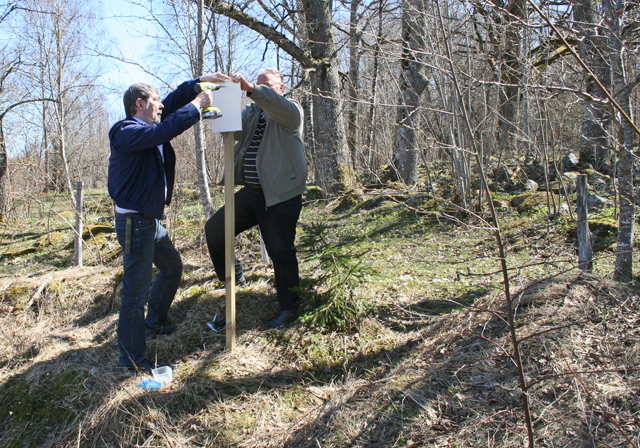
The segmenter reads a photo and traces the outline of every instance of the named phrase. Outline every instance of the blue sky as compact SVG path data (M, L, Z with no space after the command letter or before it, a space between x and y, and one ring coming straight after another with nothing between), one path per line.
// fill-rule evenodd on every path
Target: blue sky
M149 25L144 22L133 18L144 16L145 12L142 8L131 4L124 0L105 0L102 5L105 23L110 33L119 41L119 50L126 59L139 61L147 45L151 43L152 39L140 35ZM111 81L125 87L136 82L143 82L154 83L153 78L132 64L115 63L115 68L109 75Z

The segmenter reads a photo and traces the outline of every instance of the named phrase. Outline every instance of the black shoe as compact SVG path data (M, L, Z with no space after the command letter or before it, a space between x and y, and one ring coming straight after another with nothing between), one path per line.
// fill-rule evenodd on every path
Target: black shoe
M147 336L170 335L176 331L176 327L168 323L164 323L156 326L145 325L146 331Z
M236 278L235 285L237 287L242 287L247 286L248 282L245 276L243 275L239 278L240 279ZM216 290L221 290L226 289L226 282L222 281L218 281L220 282L215 287Z
M293 322L298 318L296 312L289 310L285 310L280 312L277 316L272 319L265 322L265 325L269 328L280 328L285 326Z
M144 373L151 374L153 369L164 366L168 366L170 365L162 362L155 363L145 358L137 363L132 364L128 365L121 365L121 367L126 369L131 372L138 373Z

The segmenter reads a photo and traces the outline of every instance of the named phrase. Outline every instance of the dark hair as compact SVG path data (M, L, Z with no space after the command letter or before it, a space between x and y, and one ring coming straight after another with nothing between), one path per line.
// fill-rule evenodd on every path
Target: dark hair
M157 95L158 93L156 88L151 85L143 83L137 83L132 85L125 91L123 99L125 113L129 116L134 116L136 113L136 100L139 98L146 102L151 95Z

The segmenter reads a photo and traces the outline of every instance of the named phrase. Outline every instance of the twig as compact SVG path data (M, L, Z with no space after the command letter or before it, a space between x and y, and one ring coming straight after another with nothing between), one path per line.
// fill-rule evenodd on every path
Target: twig
M561 350L561 355L565 361L566 367L569 371L574 377L582 386L585 392L595 403L601 410L610 420L612 422L633 448L639 448L630 438L619 424L615 418L609 413L595 396L591 393L582 380L571 368L563 352Z
M40 296L44 289L51 280L53 276L49 275L51 276L47 276L38 288L36 292L27 304L25 308L27 310L32 306L36 299Z

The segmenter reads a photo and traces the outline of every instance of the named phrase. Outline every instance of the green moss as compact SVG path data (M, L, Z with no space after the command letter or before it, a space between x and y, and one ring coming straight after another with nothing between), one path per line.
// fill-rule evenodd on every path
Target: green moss
M38 238L38 246L43 247L50 245L56 247L60 247L66 245L70 237L69 235L61 232L53 232L42 236Z
M115 233L115 229L111 226L99 225L89 225L84 228L82 236L84 240L91 239L91 234L95 237L102 234L108 234Z
M69 424L85 411L90 401L90 391L84 385L88 375L86 371L68 367L60 372L52 372L44 374L35 380L31 380L23 376L11 377L0 389L0 425L9 429L15 441L20 440L28 444L23 446L39 446L48 433L39 434L33 431L34 423L40 428L64 427Z
M76 216L76 213L71 211L70 211L66 210L68 211L63 211L59 213L59 216L64 219L68 221L69 220L75 220Z
M3 294L3 298L7 300L13 306L17 309L21 310L25 308L27 304L30 300L33 293L33 288L30 286L22 284L18 284L11 287L8 291Z
M58 280L50 280L47 284L46 288L48 292L53 293L60 293L64 291L65 289L65 284Z

